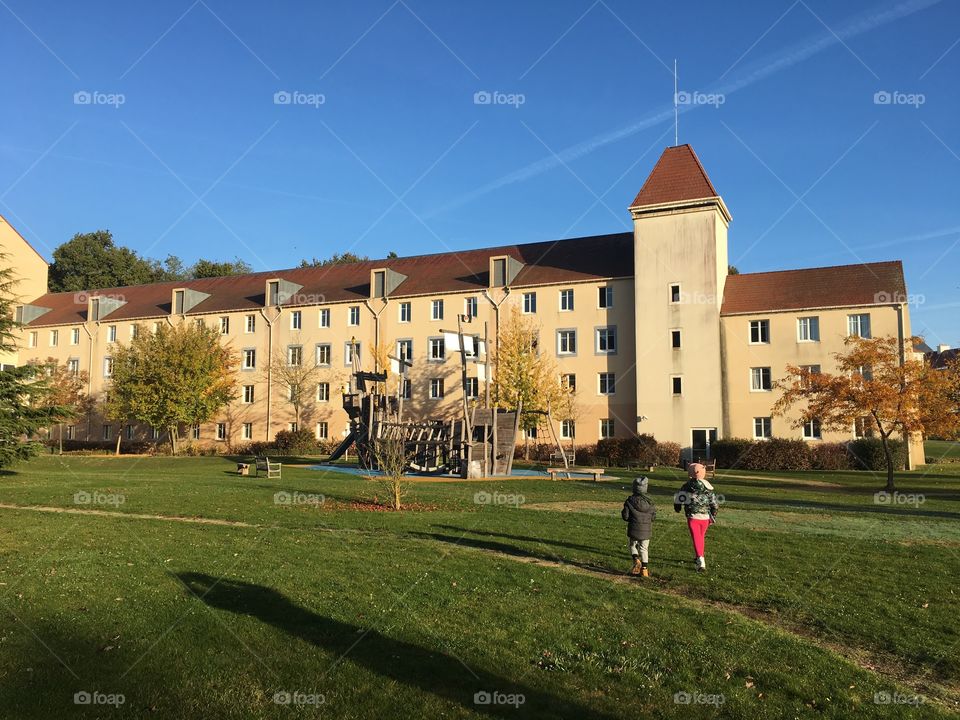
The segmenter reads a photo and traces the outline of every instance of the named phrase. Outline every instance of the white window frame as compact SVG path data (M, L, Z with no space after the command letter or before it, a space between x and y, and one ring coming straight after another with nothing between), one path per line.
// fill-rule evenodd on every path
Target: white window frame
M106 378L111 378L113 375L114 364L113 366L114 361L112 356L105 356L103 362L103 376Z
M598 375L598 394L606 396L613 395L616 393L616 373L612 372L600 372ZM606 389L603 388L606 383Z
M245 348L241 351L242 365L242 370L252 370L256 368L256 348Z
M443 378L431 378L429 381L428 397L432 400L440 400L444 398L445 390Z
M557 354L562 357L577 356L577 330L574 328L557 329ZM562 349L566 338L567 349ZM570 339L572 339L572 349L570 349Z
M598 309L609 309L614 307L614 289L612 285L606 285L598 287ZM600 293L603 292L603 298L601 301Z
M670 328L670 346L672 350L678 350L682 349L683 344L682 333L682 328ZM674 345L674 337L676 336L678 342Z
M116 342L117 334L117 325L109 325L107 328L107 342L111 343Z
M72 328L71 333L71 338L70 345L78 345L80 341L80 328Z
M317 402L330 402L330 382L317 382L317 392L316 394Z
M815 418L808 421L803 424L803 438L809 440L822 440L822 427L820 421Z
M748 331L749 345L769 345L771 341L770 338L770 319L749 320Z
M753 439L767 439L772 438L772 417L768 416L763 416L761 417L754 417L753 430Z
M533 291L522 293L522 303L523 307L522 312L524 314L537 314L537 293Z
M315 346L315 365L321 367L329 367L332 363L332 345L329 343L317 343ZM326 362L321 362L321 348L325 348Z
M599 437L602 439L607 439L615 437L615 420L612 418L601 418L599 421Z
M318 313L318 328L330 328L330 320L331 314L329 308L321 308Z
M820 342L820 335L819 316L804 316L797 318L797 340L801 343L813 343Z
M303 345L287 345L287 367L299 367L303 365Z
M302 330L302 310L291 310L290 326L291 330Z
M329 439L329 425L327 421L317 421L315 429L315 438L318 440L325 440Z
M428 339L428 355L427 360L430 362L444 362L446 359L446 354L445 339L442 337L432 337ZM435 352L435 348L439 347L440 352L439 356Z
M575 294L573 288L567 288L559 290L558 304L560 312L572 312L575 308Z
M618 351L618 333L616 325L608 325L595 328L594 336L595 338L595 353L599 355L615 355ZM606 349L601 349L601 333L606 333ZM612 349L610 346L612 337Z
M767 366L750 367L750 392L772 392L773 385L772 368ZM768 381L769 387L765 388L763 387L765 375Z
M245 334L254 334L256 331L256 314L249 314L245 316L244 331Z
M576 425L574 420L570 419L566 419L561 421L560 437L564 439L575 439L576 433Z
M51 347L55 347L58 345L59 337L59 330L55 329L50 330L49 343Z
M870 313L856 313L847 316L848 326L848 336L853 337L858 337L866 339L872 338L871 317Z
M670 376L670 393L672 397L679 397L683 396L684 392L684 388L683 375L675 374ZM679 381L680 385L680 391L676 393L676 381Z
M678 282L672 282L668 284L668 300L670 305L677 305L682 303L683 294L682 291L682 284ZM676 288L676 293L674 293L674 288ZM676 295L676 299L674 299L674 295Z
M475 296L471 296L464 299L464 307L466 315L473 318L477 317L479 306L478 298Z
M247 440L252 440L253 436L253 424L250 422L246 422L242 424L242 439Z
M220 334L225 335L229 334L230 322L230 316L222 316L219 318L220 326Z
M220 422L216 424L216 441L227 441L227 427L226 423Z
M255 402L256 393L255 392L255 386L252 384L248 384L243 386L243 395L242 404L251 404Z
M349 306L348 310L348 314L347 325L352 327L356 327L360 325L360 306L354 305L356 306Z
M398 316L398 323L410 323L412 316L412 303L408 301L399 303Z
M444 301L441 297L440 299L431 299L431 321L443 321Z

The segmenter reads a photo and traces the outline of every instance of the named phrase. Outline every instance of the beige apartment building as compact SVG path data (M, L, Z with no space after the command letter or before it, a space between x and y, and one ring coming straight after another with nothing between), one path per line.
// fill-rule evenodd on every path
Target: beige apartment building
M17 310L23 325L19 363L50 357L89 375L90 393L98 397L109 387L113 348L163 323L201 322L217 329L238 355L239 398L214 423L187 431L200 442L244 442L269 439L294 422L293 409L276 372L277 363L312 363L319 366L316 391L299 421L323 439L340 440L349 423L339 400L350 380L355 351L364 369L373 369L372 349L379 344L413 362L404 392L406 419L454 417L463 405L459 354L445 344L445 331L457 330L458 316L469 316L463 331L496 345L497 330L514 307L540 326L539 351L554 354L560 373L577 389L577 418L556 424L561 438L581 444L640 432L680 443L687 457L709 455L711 442L720 437L803 437L812 443L853 438L861 428L827 434L814 422L799 430L786 419L772 417L776 383L788 363L833 369L833 357L849 334L911 336L906 289L900 262L728 275L727 232L732 216L689 145L666 148L630 207L634 232L220 278L94 290L87 293L36 293ZM111 425L93 417L68 429L72 438L87 440L158 437L150 428ZM467 395L483 395L485 384L481 364L469 362ZM32 270L45 284L46 266Z

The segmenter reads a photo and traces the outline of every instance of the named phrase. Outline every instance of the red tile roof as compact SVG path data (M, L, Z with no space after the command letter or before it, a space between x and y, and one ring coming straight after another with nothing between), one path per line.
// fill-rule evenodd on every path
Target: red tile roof
M633 233L626 232L607 235L353 263L333 266L289 269L236 276L103 289L86 293L48 293L34 300L31 304L52 309L31 322L31 326L57 325L84 322L87 312L86 297L95 293L119 297L127 302L104 318L110 321L164 316L170 314L171 296L173 288L190 288L210 295L191 310L190 314L216 312L255 310L264 306L265 283L268 279L281 278L303 286L299 293L302 301L288 303L306 305L346 301L358 302L370 297L370 273L371 269L388 268L407 276L391 296L398 297L450 292L478 292L489 286L489 257L507 255L525 264L511 285L516 287L633 276Z
M692 147L687 144L665 149L630 207L638 207L718 197L718 193L713 186Z
M930 351L925 354L927 360L933 368L944 369L950 364L960 359L960 349L955 348L942 351Z
M901 261L733 275L727 277L721 313L726 315L797 309L877 305L887 305L906 301L906 288Z

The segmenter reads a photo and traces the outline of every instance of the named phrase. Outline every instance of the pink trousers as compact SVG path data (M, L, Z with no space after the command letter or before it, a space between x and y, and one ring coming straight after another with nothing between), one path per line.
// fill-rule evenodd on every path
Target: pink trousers
M708 519L691 519L688 519L688 526L693 543L696 557L704 557L705 537L710 524Z

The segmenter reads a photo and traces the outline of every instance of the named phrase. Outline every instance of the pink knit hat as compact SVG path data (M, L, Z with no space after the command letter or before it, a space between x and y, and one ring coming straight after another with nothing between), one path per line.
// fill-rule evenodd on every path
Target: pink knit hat
M689 476L692 479L704 480L706 476L706 470L704 465L699 463L690 463L687 468Z

